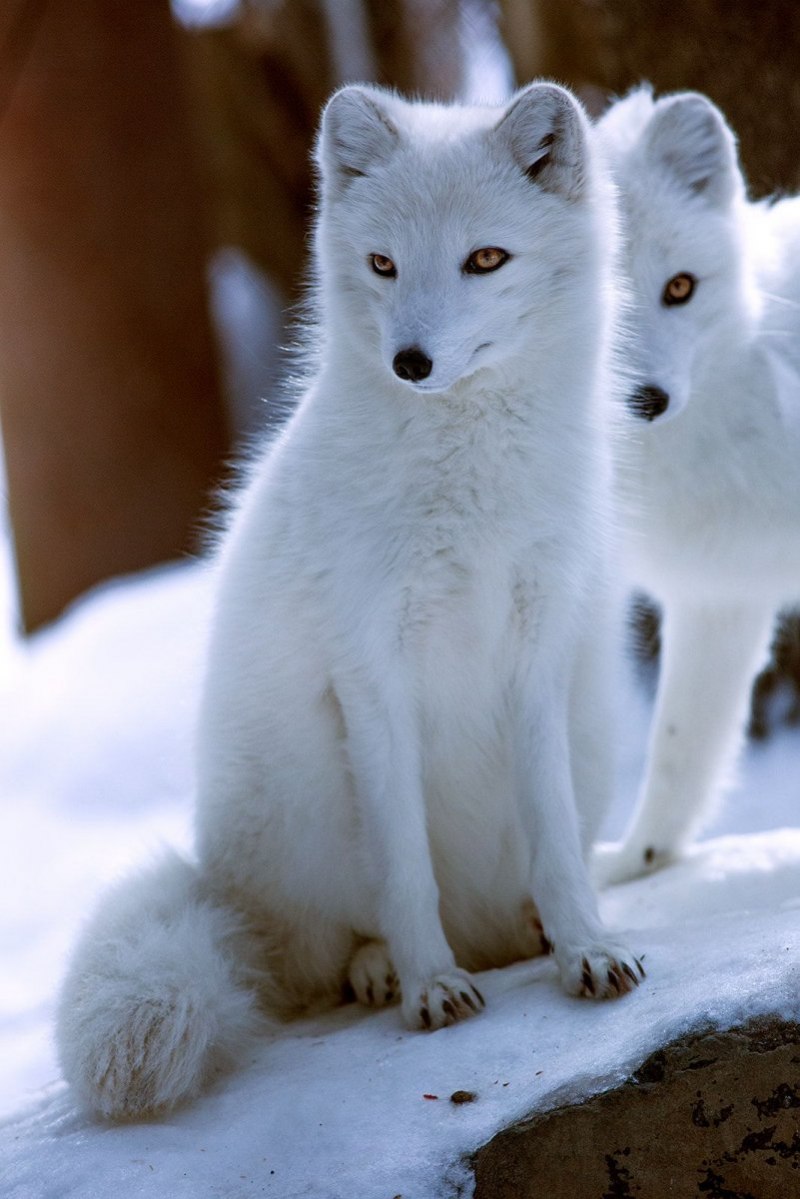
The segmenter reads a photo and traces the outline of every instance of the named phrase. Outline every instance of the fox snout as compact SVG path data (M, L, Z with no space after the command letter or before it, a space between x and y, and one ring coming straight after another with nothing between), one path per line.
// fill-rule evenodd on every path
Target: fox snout
M401 350L395 355L392 365L395 373L399 378L412 383L418 382L428 377L433 367L433 362L419 347L413 346Z
M628 399L629 406L636 416L648 421L653 421L666 412L670 402L670 395L659 386L649 384L638 387Z

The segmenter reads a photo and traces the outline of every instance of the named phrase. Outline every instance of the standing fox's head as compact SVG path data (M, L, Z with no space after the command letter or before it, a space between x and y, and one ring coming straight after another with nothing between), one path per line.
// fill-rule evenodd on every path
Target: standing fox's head
M630 286L631 314L630 366L641 381L629 396L632 412L648 421L665 420L683 411L699 373L709 355L718 352L712 336L738 320L749 304L741 227L744 187L733 135L719 110L701 93L683 92L654 101L649 88L641 88L614 104L599 122L598 131L619 188L623 227L623 260Z
M337 341L336 352L369 357L400 386L428 393L445 392L482 369L503 362L536 337L549 344L554 320L569 324L568 308L575 303L575 274L586 273L597 241L587 234L593 207L586 202L591 187L586 118L569 92L555 85L534 84L517 95L505 109L412 103L379 89L351 85L336 93L325 108L317 150L321 179L322 212L317 237L319 277L326 328Z

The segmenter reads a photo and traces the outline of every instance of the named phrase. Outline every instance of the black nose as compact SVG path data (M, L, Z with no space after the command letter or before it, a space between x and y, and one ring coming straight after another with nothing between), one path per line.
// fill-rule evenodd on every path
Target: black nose
M669 405L669 396L662 388L652 385L645 385L638 388L629 399L629 405L635 414L643 419L651 421L664 413Z
M393 361L393 369L397 376L407 381L416 382L426 378L431 372L433 363L422 350L417 347L411 347L398 352Z

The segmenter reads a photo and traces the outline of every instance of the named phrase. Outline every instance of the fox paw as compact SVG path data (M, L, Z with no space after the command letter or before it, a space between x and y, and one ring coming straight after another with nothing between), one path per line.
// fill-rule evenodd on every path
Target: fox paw
M410 993L403 1001L403 1014L407 1026L414 1029L434 1030L457 1022L480 1012L485 1006L485 1000L467 973L455 969L451 972L435 975L419 987L411 988Z
M594 943L574 950L565 958L558 961L564 987L568 994L593 999L617 998L635 989L646 976L641 960L633 955L626 947L618 944Z
M371 940L360 946L351 959L348 971L348 981L357 1001L365 1006L382 1007L392 1003L399 997L400 989L399 982L389 955L385 942L378 940Z

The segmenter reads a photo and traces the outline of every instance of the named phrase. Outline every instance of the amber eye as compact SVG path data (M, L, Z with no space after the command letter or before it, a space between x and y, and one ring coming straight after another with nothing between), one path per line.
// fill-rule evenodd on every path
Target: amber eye
M378 254L372 254L370 257L370 262L373 270L378 274L385 277L394 277L398 274L395 264L392 259L384 255Z
M463 270L468 273L481 274L492 272L502 266L510 257L508 253L499 247L484 247L473 252L464 263Z
M662 295L662 303L667 306L673 306L685 304L693 295L697 280L689 273L683 272L676 275L667 282Z

